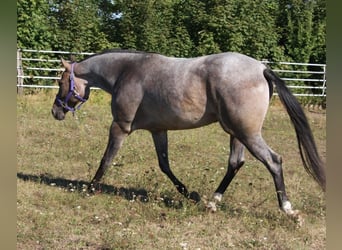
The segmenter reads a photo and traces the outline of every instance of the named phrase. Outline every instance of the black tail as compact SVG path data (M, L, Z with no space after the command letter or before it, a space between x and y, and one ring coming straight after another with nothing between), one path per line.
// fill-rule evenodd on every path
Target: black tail
M326 177L325 172L322 161L318 154L317 148L314 140L310 126L308 122L305 114L299 102L286 86L285 82L281 79L271 70L267 68L263 73L270 86L274 83L281 101L286 108L296 132L297 139L301 157L305 168L310 175L318 182L325 192L326 186Z

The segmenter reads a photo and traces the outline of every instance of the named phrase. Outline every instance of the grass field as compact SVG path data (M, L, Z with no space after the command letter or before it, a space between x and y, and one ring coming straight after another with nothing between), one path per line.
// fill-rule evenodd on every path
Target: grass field
M171 182L159 169L150 134L146 131L137 131L127 138L121 150L103 179L102 193L90 196L84 190L97 169L106 145L111 119L108 94L93 90L89 100L75 116L69 114L64 121L55 121L50 112L56 90L17 97L17 249L241 249L325 249L326 239L326 219L325 196L318 186L302 167L294 131L287 115L277 100L273 100L264 125L263 134L269 145L283 156L285 182L293 207L300 210L305 220L301 227L279 210L272 178L263 165L257 161L247 152L245 165L230 185L216 213L208 213L205 204L225 174L229 149L229 136L216 124L193 130L169 132L169 158L173 171L191 191L197 191L203 200L197 205L179 195ZM322 111L306 111L322 158L326 162L326 114Z

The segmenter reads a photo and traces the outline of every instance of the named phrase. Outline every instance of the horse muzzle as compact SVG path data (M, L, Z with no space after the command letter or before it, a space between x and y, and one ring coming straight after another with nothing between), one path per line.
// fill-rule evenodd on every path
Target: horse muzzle
M65 115L66 113L63 108L64 107L57 106L55 103L52 108L51 112L53 116L56 120L63 120L65 119Z

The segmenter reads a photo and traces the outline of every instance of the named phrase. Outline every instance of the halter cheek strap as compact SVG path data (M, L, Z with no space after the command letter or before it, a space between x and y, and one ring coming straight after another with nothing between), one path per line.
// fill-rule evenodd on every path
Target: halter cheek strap
M69 111L74 112L80 108L87 100L87 98L84 98L82 97L76 92L75 87L75 81L74 76L75 78L74 71L74 67L75 63L72 63L71 65L70 82L70 86L69 91L67 95L64 100L62 100L57 96L56 95L56 100L58 104ZM72 96L79 100L81 102L78 106L74 107L72 107L68 106L68 102Z

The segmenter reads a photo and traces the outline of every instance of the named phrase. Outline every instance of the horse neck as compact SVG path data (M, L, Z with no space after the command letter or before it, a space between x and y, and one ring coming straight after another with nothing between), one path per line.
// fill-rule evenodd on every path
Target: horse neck
M79 63L80 67L80 75L86 79L89 83L89 86L98 87L110 93L118 77L125 68L130 65L134 61L134 57L139 56L134 54L117 53L110 53L91 57Z
M79 73L80 77L86 79L88 82L89 87L97 87L102 89L108 92L111 90L116 79L114 72L110 72L106 69L110 68L109 62L104 61L99 58L93 57L95 58L90 58L83 61L79 63L79 71L76 73ZM110 80L111 77L114 80Z

